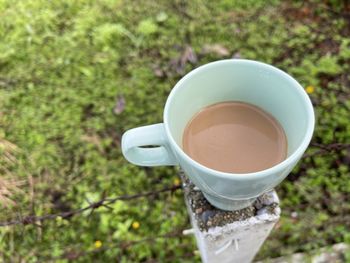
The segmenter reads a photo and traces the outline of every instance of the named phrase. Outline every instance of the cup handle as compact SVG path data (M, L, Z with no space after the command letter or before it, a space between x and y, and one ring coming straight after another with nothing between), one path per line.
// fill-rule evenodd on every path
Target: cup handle
M152 166L171 165L175 165L178 163L176 159L169 146L165 131L164 124L162 123L152 125L135 128L127 131L123 134L121 144L122 148L122 152L125 158L130 162L136 165L143 166ZM149 147L143 147L145 146L151 146Z

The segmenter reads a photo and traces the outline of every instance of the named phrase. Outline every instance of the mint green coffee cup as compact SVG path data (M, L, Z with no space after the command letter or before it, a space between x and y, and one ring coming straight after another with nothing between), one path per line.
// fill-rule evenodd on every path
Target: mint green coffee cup
M122 152L126 159L131 163L142 166L180 165L192 182L201 190L208 201L214 206L224 210L237 210L249 206L260 195L270 190L280 183L291 171L303 155L312 137L315 123L314 113L311 101L301 85L294 79L284 72L270 65L255 61L239 59L233 59L213 62L197 68L186 75L175 85L166 101L162 123L131 129L124 133L122 140ZM268 169L252 173L240 174L220 172L204 166L190 158L182 149L182 138L186 125L196 113L206 106L225 101L239 101L253 104L268 112L276 118L284 129L288 142L287 159Z

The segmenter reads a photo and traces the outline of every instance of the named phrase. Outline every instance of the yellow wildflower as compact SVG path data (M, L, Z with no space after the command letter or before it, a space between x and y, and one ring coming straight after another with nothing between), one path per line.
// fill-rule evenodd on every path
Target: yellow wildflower
M309 94L313 93L315 89L314 86L310 85L305 88L307 89L305 89L308 94Z
M102 246L102 242L99 240L97 240L97 242L96 240L94 244L95 248L99 249L97 248L100 248Z
M132 228L134 229L138 229L140 227L140 223L137 221L136 221L132 223Z
M174 179L174 184L175 186L179 186L181 182L181 181L177 178Z

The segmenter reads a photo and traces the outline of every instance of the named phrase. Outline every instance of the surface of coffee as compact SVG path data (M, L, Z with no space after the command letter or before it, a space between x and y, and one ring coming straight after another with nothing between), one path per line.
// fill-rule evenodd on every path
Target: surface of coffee
M283 128L273 116L261 109L251 104L240 102L223 102L206 107L194 116L186 126L183 136L183 149L192 159L209 168L223 172L234 173L246 173L255 172L269 168L277 164L285 159L287 154L287 140Z

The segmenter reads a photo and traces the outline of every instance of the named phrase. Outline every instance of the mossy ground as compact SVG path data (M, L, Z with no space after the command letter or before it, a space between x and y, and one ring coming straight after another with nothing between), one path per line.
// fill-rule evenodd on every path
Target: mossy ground
M104 193L110 196L137 193L178 183L177 170L167 167L147 168L137 167L127 162L121 155L120 140L122 133L128 129L162 121L162 110L167 96L174 85L185 73L198 66L214 60L236 57L258 60L275 65L294 76L308 91L315 107L317 122L312 146L306 151L309 155L319 150L318 144L350 143L350 92L349 88L350 56L350 29L349 7L345 1L253 1L181 1L65 0L26 0L20 1L0 0L0 125L1 153L0 166L2 177L26 181L11 197L17 203L1 209L0 221L12 219L31 214L56 213L82 207L90 201L98 200ZM190 227L181 191L159 195L153 198L114 203L112 210L100 208L91 215L85 214L65 219L46 221L39 225L13 226L0 229L0 257L5 262L66 262L70 259L79 262L193 262L199 259L193 237L175 235L150 241L148 237L163 235ZM350 152L345 148L304 158L288 178L276 189L281 200L282 218L258 255L259 259L306 251L338 242L350 242L350 185L349 174ZM130 240L146 240L130 245ZM17 146L15 150L4 141Z

